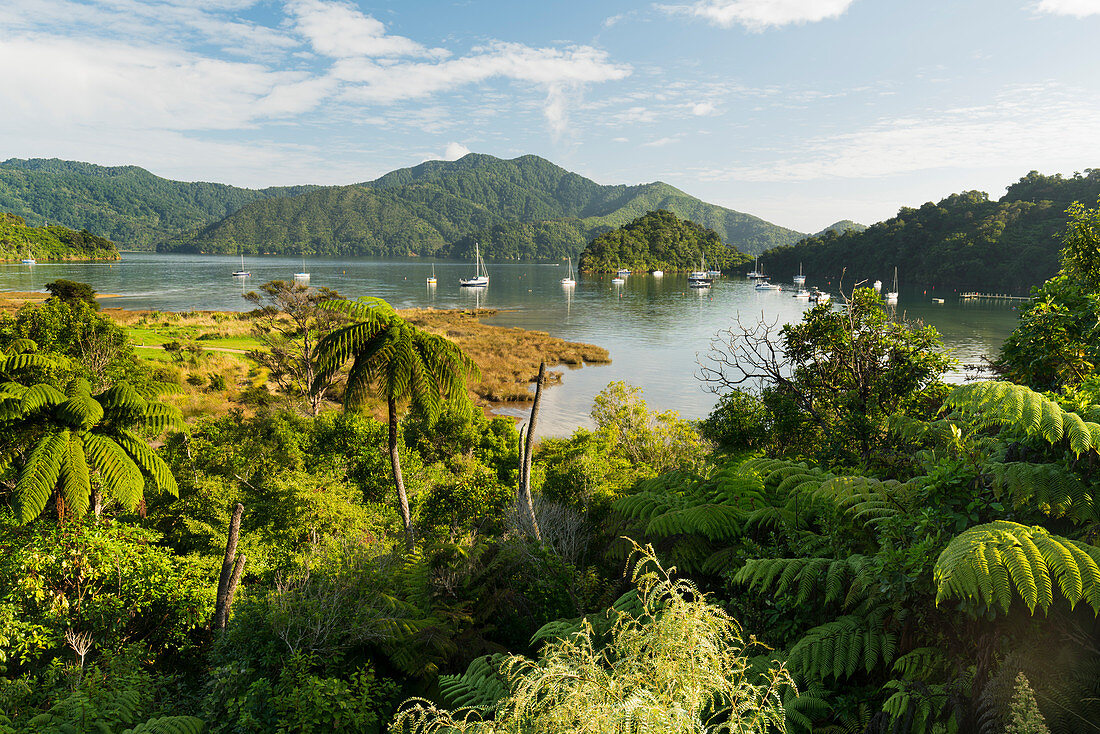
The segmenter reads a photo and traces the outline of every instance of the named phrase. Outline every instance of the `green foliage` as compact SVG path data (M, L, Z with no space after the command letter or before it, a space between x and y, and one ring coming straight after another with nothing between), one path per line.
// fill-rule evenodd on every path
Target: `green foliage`
M716 231L722 239L745 251L758 253L769 247L795 242L801 235L746 214L704 203L662 182L635 186L602 186L532 155L504 161L487 155L469 155L455 162L430 161L412 168L396 170L370 183L321 189L291 198L252 202L214 225L164 244L161 249L232 253L263 251L283 253L309 252L330 255L418 255L464 259L472 257L475 240L487 259L535 259L562 260L567 256L576 257L589 239L660 208Z
M94 651L117 652L125 644L141 644L155 656L186 649L191 631L206 622L213 605L212 581L199 565L156 545L158 534L115 522L70 522L60 527L46 521L19 527L5 516L0 537L0 635L6 639L0 661L10 669L33 665L63 653L65 633L69 629L90 634ZM5 618L5 606L12 616Z
M491 721L477 708L448 713L420 698L407 702L392 723L394 732L559 732L565 730L598 734L625 731L700 732L767 732L772 726L784 732L783 695L794 683L780 664L754 675L748 656L756 644L743 638L739 625L688 582L674 579L657 562L648 548L634 567L633 576L643 608L638 616L624 614L615 619L606 648L596 640L591 625L583 626L580 633L548 642L535 661L513 656L502 664L510 692L496 704Z
M699 425L701 435L722 450L735 451L754 450L763 448L768 440L767 423L769 419L768 407L760 397L743 390L734 389L721 395L714 409Z
M716 232L688 220L682 220L670 211L659 210L650 212L615 230L599 235L586 246L580 256L579 269L583 272L613 272L622 267L642 271L658 269L671 272L697 270L704 261L712 268L724 270L739 266L750 259L735 248L724 245Z
M1003 345L995 367L1009 379L1042 390L1054 390L1076 386L1089 377L1100 361L1100 254L1100 208L1086 209L1076 202L1067 212L1069 219L1063 235L1062 268L1058 275L1032 290L1031 302L1022 310L1018 326Z
M1023 292L1057 272L1060 245L1057 237L1067 224L1066 208L1076 201L1095 201L1100 194L1100 169L1088 169L1070 178L1044 176L1033 171L1012 186L999 201L990 201L984 192L966 191L948 196L937 203L927 202L918 208L902 207L897 216L860 231L830 232L805 239L793 246L781 246L765 253L761 262L772 273L797 273L800 262L813 277L836 282L843 275L845 282L887 280L894 267L898 267L904 287L971 290L1002 292Z
M10 159L0 164L0 207L34 222L45 220L99 233L130 248L152 249L160 240L202 227L235 211L249 202L265 198L292 196L312 190L312 186L282 187L254 190L202 182L180 182L163 179L135 166L104 167L86 163L53 159ZM64 229L50 226L49 231Z
M94 310L99 310L99 305L95 298L95 291L89 284L62 279L59 279L46 284L45 288L51 295L51 299L55 298L63 302L70 303L78 300L88 304Z
M1033 614L1038 606L1045 613L1053 602L1056 588L1072 609L1081 600L1100 615L1100 548L1051 534L1043 527L1028 527L1004 519L970 528L954 538L937 560L934 575L937 588L936 604L947 598L960 598L980 610L1000 608L1003 613L1008 613L1015 590Z
M143 499L147 476L159 491L178 495L177 483L165 462L148 446L138 430L159 434L169 427L183 426L178 410L142 396L126 383L119 383L93 397L87 379L73 379L63 393L45 384L17 391L21 404L0 423L8 434L16 437L0 460L3 465L15 462L20 472L13 493L13 502L20 522L30 522L44 511L50 499L54 498L59 521L69 515L80 518L92 507L93 493L102 490L129 511L134 511Z
M76 231L60 226L29 227L21 216L0 211L0 260L18 261L27 258L45 261L64 260L118 260L121 256L113 243L86 230ZM11 203L3 200L0 194L0 207L9 207ZM3 186L3 170L0 166L0 192Z

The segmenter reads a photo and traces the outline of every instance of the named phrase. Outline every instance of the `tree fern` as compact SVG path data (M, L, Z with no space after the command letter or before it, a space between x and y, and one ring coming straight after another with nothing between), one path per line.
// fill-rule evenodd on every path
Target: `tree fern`
M831 677L837 680L850 677L860 670L870 673L880 665L889 665L895 656L897 647L897 634L884 630L876 615L868 616L846 615L828 623L812 628L791 648L787 663L792 672L807 679L824 680Z
M64 393L48 385L37 385L22 391L18 413L8 413L2 427L13 436L38 436L20 470L15 493L17 515L23 523L40 515L55 490L64 504L58 507L78 517L89 509L93 473L104 490L129 510L133 510L143 498L146 474L161 491L176 495L179 490L165 462L130 429L142 427L158 432L166 426L183 424L177 409L145 399L130 387L120 384L98 396L92 396L87 380L75 379L68 384ZM6 459L12 459L20 446L15 440Z
M1053 444L1066 440L1071 450L1077 455L1100 448L1100 424L1083 420L1077 413L1065 411L1058 403L1026 387L1006 382L994 381L974 383L957 387L946 398L946 405L970 416L983 425L1010 428L1032 438L1041 439Z
M1015 508L1028 508L1037 509L1052 517L1066 517L1080 524L1096 522L1098 518L1096 493L1094 488L1087 486L1072 472L1057 464L1035 464L1023 462L991 463L986 468L992 480L992 487L996 492L1008 494Z
M762 592L769 589L777 596L794 592L795 604L803 604L814 598L821 598L824 603L840 602L849 607L874 582L868 557L856 554L844 559L808 558L749 559L733 578L734 583L748 584L748 591L758 590Z
M936 604L948 598L959 598L986 608L998 607L1007 614L1015 591L1033 613L1037 607L1045 612L1053 602L1056 588L1072 608L1082 600L1100 615L1100 548L1051 534L1042 527L1031 527L1008 521L996 521L971 528L954 538L938 558L934 570L934 580L937 587Z
M448 705L454 708L489 710L508 693L507 680L500 669L507 656L499 654L481 656L473 660L462 675L445 675L439 677L439 687Z

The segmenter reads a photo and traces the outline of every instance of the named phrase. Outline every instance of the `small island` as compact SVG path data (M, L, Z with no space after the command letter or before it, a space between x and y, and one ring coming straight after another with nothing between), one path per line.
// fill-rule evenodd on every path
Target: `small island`
M28 226L22 217L11 213L0 212L0 261L9 262L31 259L38 261L85 261L120 260L120 254L113 242L84 230L77 231L58 225L35 227Z
M598 236L589 243L581 254L579 268L584 273L614 272L622 268L638 271L654 271L676 272L699 270L705 264L707 268L722 270L734 268L750 261L749 257L732 246L724 244L716 232L689 220L681 219L668 210L657 210L648 213L621 227Z

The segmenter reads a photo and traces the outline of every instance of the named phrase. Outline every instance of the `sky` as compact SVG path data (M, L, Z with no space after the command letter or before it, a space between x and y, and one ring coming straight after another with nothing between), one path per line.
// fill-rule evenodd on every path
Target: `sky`
M603 184L665 181L690 194L806 233L844 218L869 224L960 190L984 190L994 198L1030 170L1068 175L1100 164L1100 0L670 0L654 3L613 0L494 0L357 2L345 0L1 0L0 5L0 158L54 157L110 165L138 165L166 178L223 182L241 186L356 183L430 159L455 159L470 151L508 158L534 153Z

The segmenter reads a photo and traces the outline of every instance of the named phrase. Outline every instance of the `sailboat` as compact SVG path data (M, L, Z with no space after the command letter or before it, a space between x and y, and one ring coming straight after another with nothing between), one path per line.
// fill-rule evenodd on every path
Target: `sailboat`
M888 303L897 303L898 299L898 285L897 268L895 267L893 286L893 289L885 294L885 301Z
M484 264L480 256L479 244L475 241L475 274L473 278L460 279L460 286L465 287L486 287L489 283L489 275L485 271Z
M710 276L706 268L705 261L705 253L699 269L694 271L689 272L688 279L688 286L694 288L705 288L710 286L713 280Z
M36 265L36 259L32 257L28 251L27 257L23 258L21 261L22 264L27 265Z
M437 285L437 280L434 267L434 261L432 267L432 274L426 278L426 284L429 286L433 286Z
M575 286L576 282L572 268L571 261L571 256L568 259L568 275L560 281L563 286Z
M305 268L305 262L303 254L302 265L302 271L294 273L294 281L302 283L308 283L310 279L310 274Z
M239 270L233 272L232 275L234 277L251 277L251 272L244 269L243 252L241 255L241 266Z
M793 277L793 283L800 286L804 285L806 281L806 276L803 274L802 263L800 262L799 274Z
M766 279L767 277L760 268L759 263L759 258L757 258L754 270L747 273L747 277L751 279Z

